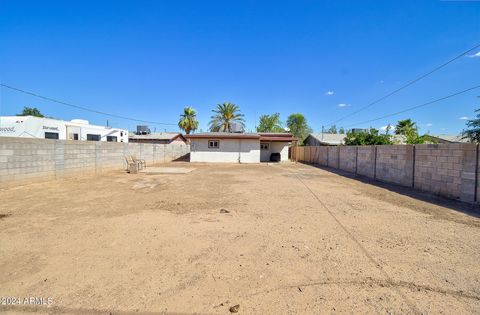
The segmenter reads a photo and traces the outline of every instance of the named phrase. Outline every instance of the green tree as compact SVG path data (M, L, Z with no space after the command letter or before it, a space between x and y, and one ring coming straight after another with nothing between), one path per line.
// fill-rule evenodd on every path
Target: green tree
M222 104L217 104L217 107L213 110L214 114L211 118L209 125L210 131L215 132L234 132L232 127L233 123L239 124L243 127L245 126L244 119L244 115L240 113L240 107L232 103L226 102Z
M345 145L381 145L392 144L391 140L389 135L385 134L380 134L378 130L374 128L370 128L368 132L355 132L349 131L344 139Z
M309 127L306 119L302 114L298 113L294 113L289 116L286 123L291 133L297 138L298 138L300 143L302 143L304 139L308 136L308 134L312 132L311 128Z
M385 133L385 134L389 135L390 131L392 128L391 124L390 123L386 126Z
M422 144L426 142L427 141L427 137L425 135L421 136L419 135L418 130L417 124L410 119L406 119L404 120L399 120L395 128L395 134L397 135L401 135L405 136L405 143L408 144Z
M261 115L259 119L259 125L256 129L257 132L285 132L284 128L281 126L283 125L281 121L280 120L280 115L279 113L275 113L271 115Z
M19 116L31 116L40 117L44 117L44 116L37 108L33 107L33 108L25 106L22 111L22 113L16 115Z
M198 121L196 117L196 110L191 107L185 107L183 111L183 114L180 115L180 118L178 124L179 128L185 131L186 134L190 134L190 132L194 132L198 127Z
M407 144L421 144L425 143L428 139L426 135L424 135L420 136L417 131L416 129L406 129L404 135L406 137L405 142Z
M462 137L463 139L467 139L471 142L480 142L480 109L475 110L476 114L476 118L467 121L466 124L468 128L467 130L462 131Z
M403 120L399 120L395 128L395 134L398 135L405 135L413 130L416 131L418 131L417 124L410 119L405 119Z
M326 133L333 134L337 134L337 129L336 125L332 125L327 131L326 129Z
M345 134L345 130L342 126L339 130L339 134Z

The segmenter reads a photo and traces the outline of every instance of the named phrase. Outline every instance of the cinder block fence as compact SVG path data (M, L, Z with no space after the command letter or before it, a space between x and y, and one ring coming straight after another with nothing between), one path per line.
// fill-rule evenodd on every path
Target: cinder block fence
M86 141L73 141L42 139L0 137L0 185L10 183L48 180L78 174L98 174L108 170L121 169L126 167L125 155L134 155L138 158L146 160L147 165L166 162L182 157L190 152L189 146L182 144L158 144L136 143L100 142Z
M480 180L478 175L480 171L478 145L470 143L456 143L452 144L393 145L365 146L315 146L295 147L292 151L292 159L301 162L316 164L342 170L351 173L364 176L376 180L413 188L443 196L468 202L480 202Z

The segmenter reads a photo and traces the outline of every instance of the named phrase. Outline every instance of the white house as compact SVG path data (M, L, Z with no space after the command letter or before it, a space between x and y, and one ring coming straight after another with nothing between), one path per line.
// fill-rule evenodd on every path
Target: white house
M184 136L190 141L190 162L219 162L242 163L256 163L269 161L272 159L283 161L288 161L288 150L292 142L296 140L290 133L232 133L215 132L211 133L204 133L188 135Z
M67 121L30 116L2 116L0 119L0 136L7 137L18 137L67 140L109 141L110 142L128 142L128 131L123 129L114 128L94 125L90 125L86 120L75 119L71 121Z

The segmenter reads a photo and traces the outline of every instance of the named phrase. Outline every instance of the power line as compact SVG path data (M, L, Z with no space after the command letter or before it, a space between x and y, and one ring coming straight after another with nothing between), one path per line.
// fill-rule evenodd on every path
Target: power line
M480 85L478 85L473 87L457 92L441 98L430 101L429 102L418 105L393 113L389 114L376 118L368 120L354 124L347 125L344 127L350 127L355 125L359 125L379 120L393 116L400 114L419 108L438 102L458 95L471 91L475 89L480 88Z
M380 98L353 112L344 116L330 124L331 125L335 124L364 110L376 104L397 93L412 85L437 71L465 55L470 52L480 47L480 44L479 44L465 51L453 58L442 64L438 66L432 70L410 81L402 86Z
M77 105L58 100L48 97L40 95L35 93L1 83L0 82L0 86L19 92L30 95L35 97L53 102L67 106L103 115L121 119L150 124L159 125L166 125L177 126L177 124L157 122L144 120L122 116L105 112L100 111Z

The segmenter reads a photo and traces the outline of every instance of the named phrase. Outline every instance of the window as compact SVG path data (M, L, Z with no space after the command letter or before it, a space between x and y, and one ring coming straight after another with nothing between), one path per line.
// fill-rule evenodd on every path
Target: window
M208 148L212 148L217 149L219 148L219 140L208 140Z
M45 132L45 139L59 139L59 135L58 133L50 132Z
M87 140L90 141L100 141L101 137L100 135L94 134L87 134Z
M78 140L79 138L79 137L78 133L69 133L68 138L68 140Z
M107 136L107 142L117 142L117 137L115 136Z
M269 150L269 143L260 143L260 149L263 150Z

